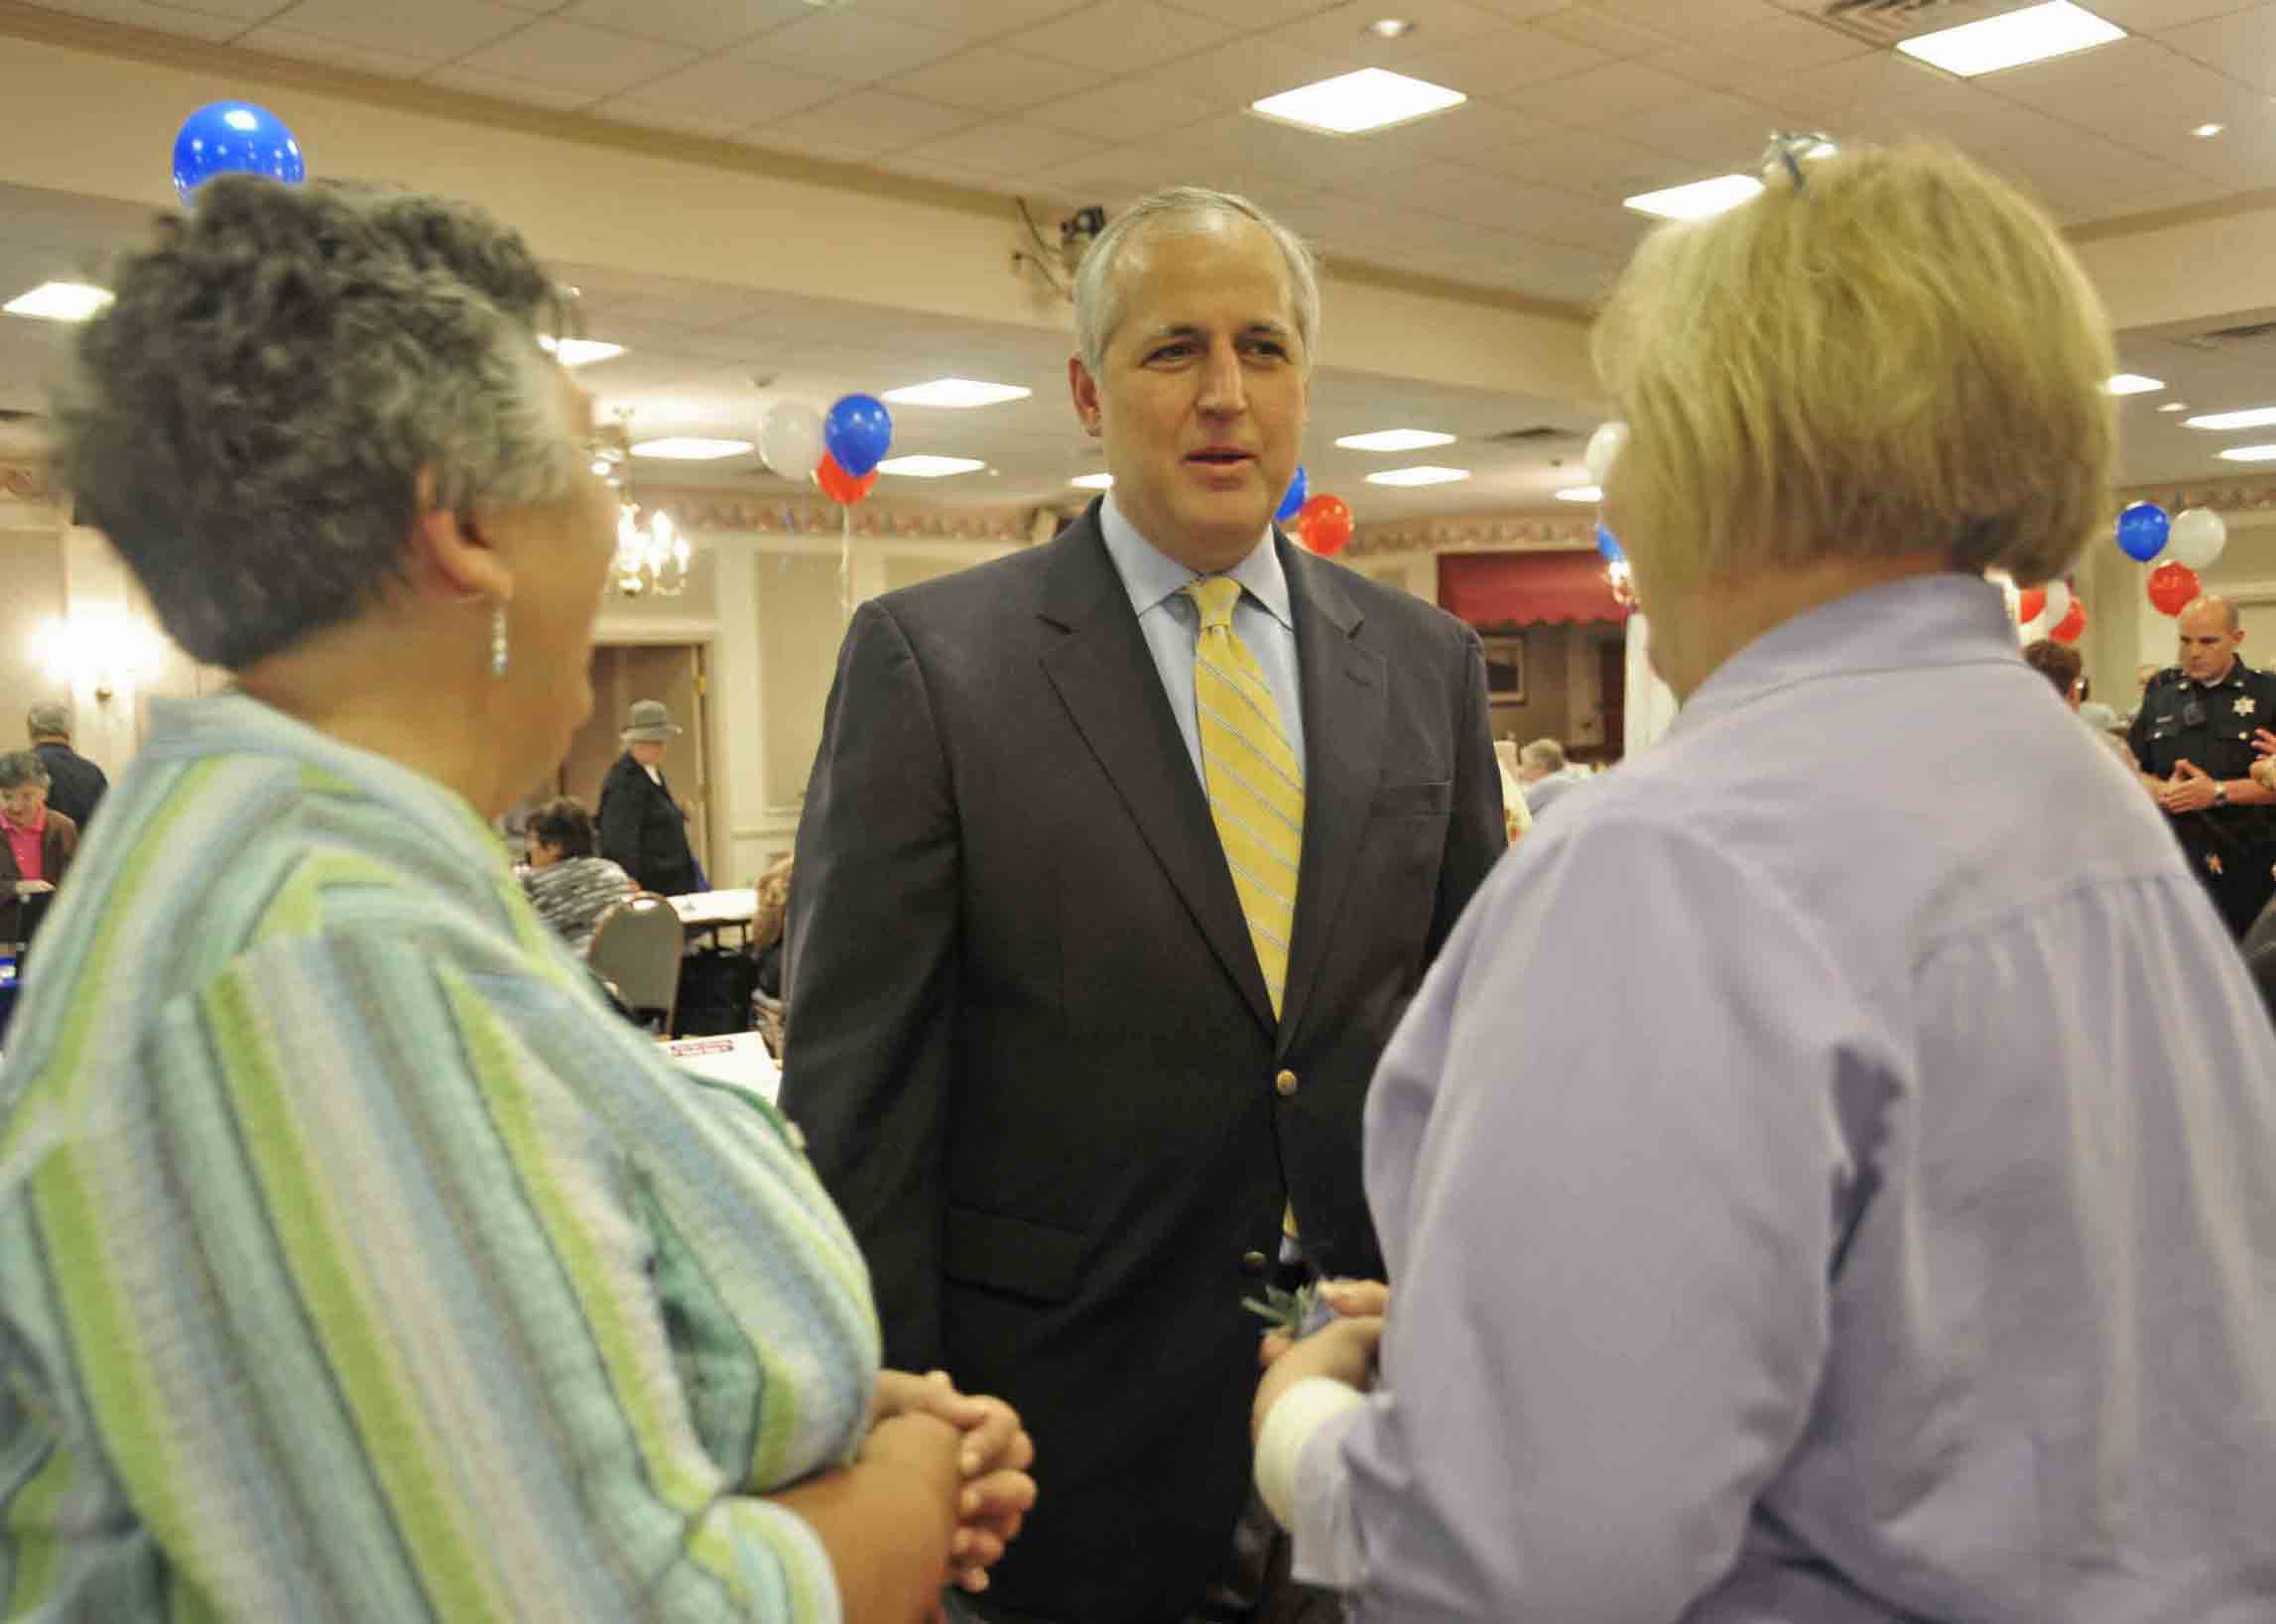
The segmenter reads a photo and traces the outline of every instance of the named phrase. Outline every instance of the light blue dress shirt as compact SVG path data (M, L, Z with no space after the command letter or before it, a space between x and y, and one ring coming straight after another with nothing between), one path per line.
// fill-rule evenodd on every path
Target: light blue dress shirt
M1130 598L1199 778L1202 776L1194 668L1200 611L1182 589L1201 575L1162 553L1128 522L1109 495L1101 502L1100 523L1106 548ZM1281 715L1283 734L1300 763L1305 760L1299 661L1289 589L1269 525L1256 548L1229 573L1244 589L1234 608L1233 629L1260 664Z
M1297 1575L1346 1590L1351 1620L1569 1624L2230 1623L2276 1619L2276 1035L2235 950L2151 802L2022 661L1996 588L1948 574L1866 590L1790 620L1739 652L1699 688L1661 743L1592 786L1587 815L1544 818L1473 900L1386 1053L1366 1103L1364 1177L1394 1290L1378 1391L1310 1434L1295 1475Z

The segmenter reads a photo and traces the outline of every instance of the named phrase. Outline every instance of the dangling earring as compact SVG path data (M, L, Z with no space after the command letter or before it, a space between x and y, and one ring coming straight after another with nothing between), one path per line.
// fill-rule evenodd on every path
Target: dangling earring
M509 650L506 605L502 601L494 607L491 625L490 672L494 680L506 678L509 667Z

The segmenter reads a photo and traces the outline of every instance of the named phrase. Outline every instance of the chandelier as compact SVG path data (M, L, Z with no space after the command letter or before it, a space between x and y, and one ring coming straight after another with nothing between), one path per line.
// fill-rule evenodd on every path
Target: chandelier
M614 429L602 431L595 444L593 468L620 496L616 548L611 566L611 581L617 593L625 597L675 598L686 590L691 554L690 543L662 509L642 509L632 496L629 477L630 411L620 409Z

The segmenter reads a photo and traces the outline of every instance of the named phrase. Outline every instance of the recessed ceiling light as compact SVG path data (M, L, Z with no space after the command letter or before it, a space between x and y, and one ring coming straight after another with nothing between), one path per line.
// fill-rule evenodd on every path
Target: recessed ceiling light
M1750 175L1733 174L1627 197L1623 206L1635 211L1668 219L1691 220L1712 216L1754 197L1763 190L1761 181Z
M2106 392L2114 396L2121 396L2158 391L2165 387L2164 381L2142 375L2127 373L2121 373L2110 376L2105 385Z
M647 458L679 460L705 460L731 457L751 451L755 446L750 440L692 437L669 437L632 444L631 455Z
M2227 448L2217 453L2222 459L2252 462L2276 460L2276 444L2259 444Z
M2222 133L2226 128L2225 124L2218 122L2208 122L2193 128L2192 135L2199 139L2210 139Z
M1380 39L1391 40L1402 38L1413 32L1416 26L1412 20L1395 17L1385 17L1373 21L1365 25L1363 32Z
M2126 31L2066 0L2048 0L2041 4L1897 42L1896 50L1960 77L1971 77L2086 50L2126 38Z
M1251 102L1251 110L1268 118L1327 133L1351 134L1408 122L1458 104L1468 99L1462 92L1371 66Z
M2192 417L2185 420L2185 426L2195 429L2215 432L2241 430L2276 425L2276 407L2259 408Z
M984 460L933 455L905 455L884 460L877 464L879 471L894 475L927 478L946 477L978 470L986 466Z
M2180 401L2175 401L2160 405L2157 409L2160 413L2179 413L2188 409L2188 403Z
M970 409L1005 403L1031 397L1032 390L1022 387L949 377L888 391L881 398L892 404L950 409Z
M1425 448L1454 442L1455 437L1448 434L1410 429L1396 429L1337 437L1334 442L1338 447L1369 451L1398 451Z
M1107 490L1113 487L1114 479L1111 474L1102 472L1086 474L1075 477L1069 482L1075 487L1091 490Z
M565 367L572 368L607 359L624 353L624 346L603 341L580 338L556 339L542 334L539 339L540 346L555 355Z
M1434 465L1419 465L1383 471L1365 476L1367 482L1390 486L1424 486L1454 482L1470 478L1469 470Z
M1557 490L1555 494L1558 500L1579 503L1595 503L1601 500L1603 493L1600 487L1593 485L1584 485Z
M87 319L112 302L114 297L108 290L84 284L48 281L0 307L8 313L51 320L75 321Z

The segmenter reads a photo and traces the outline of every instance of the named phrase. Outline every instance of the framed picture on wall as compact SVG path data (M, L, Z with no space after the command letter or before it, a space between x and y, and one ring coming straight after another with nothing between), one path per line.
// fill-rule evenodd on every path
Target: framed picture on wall
M1526 697L1525 675L1525 647L1522 635L1485 635L1481 639L1484 656L1488 696L1490 704L1523 704Z

